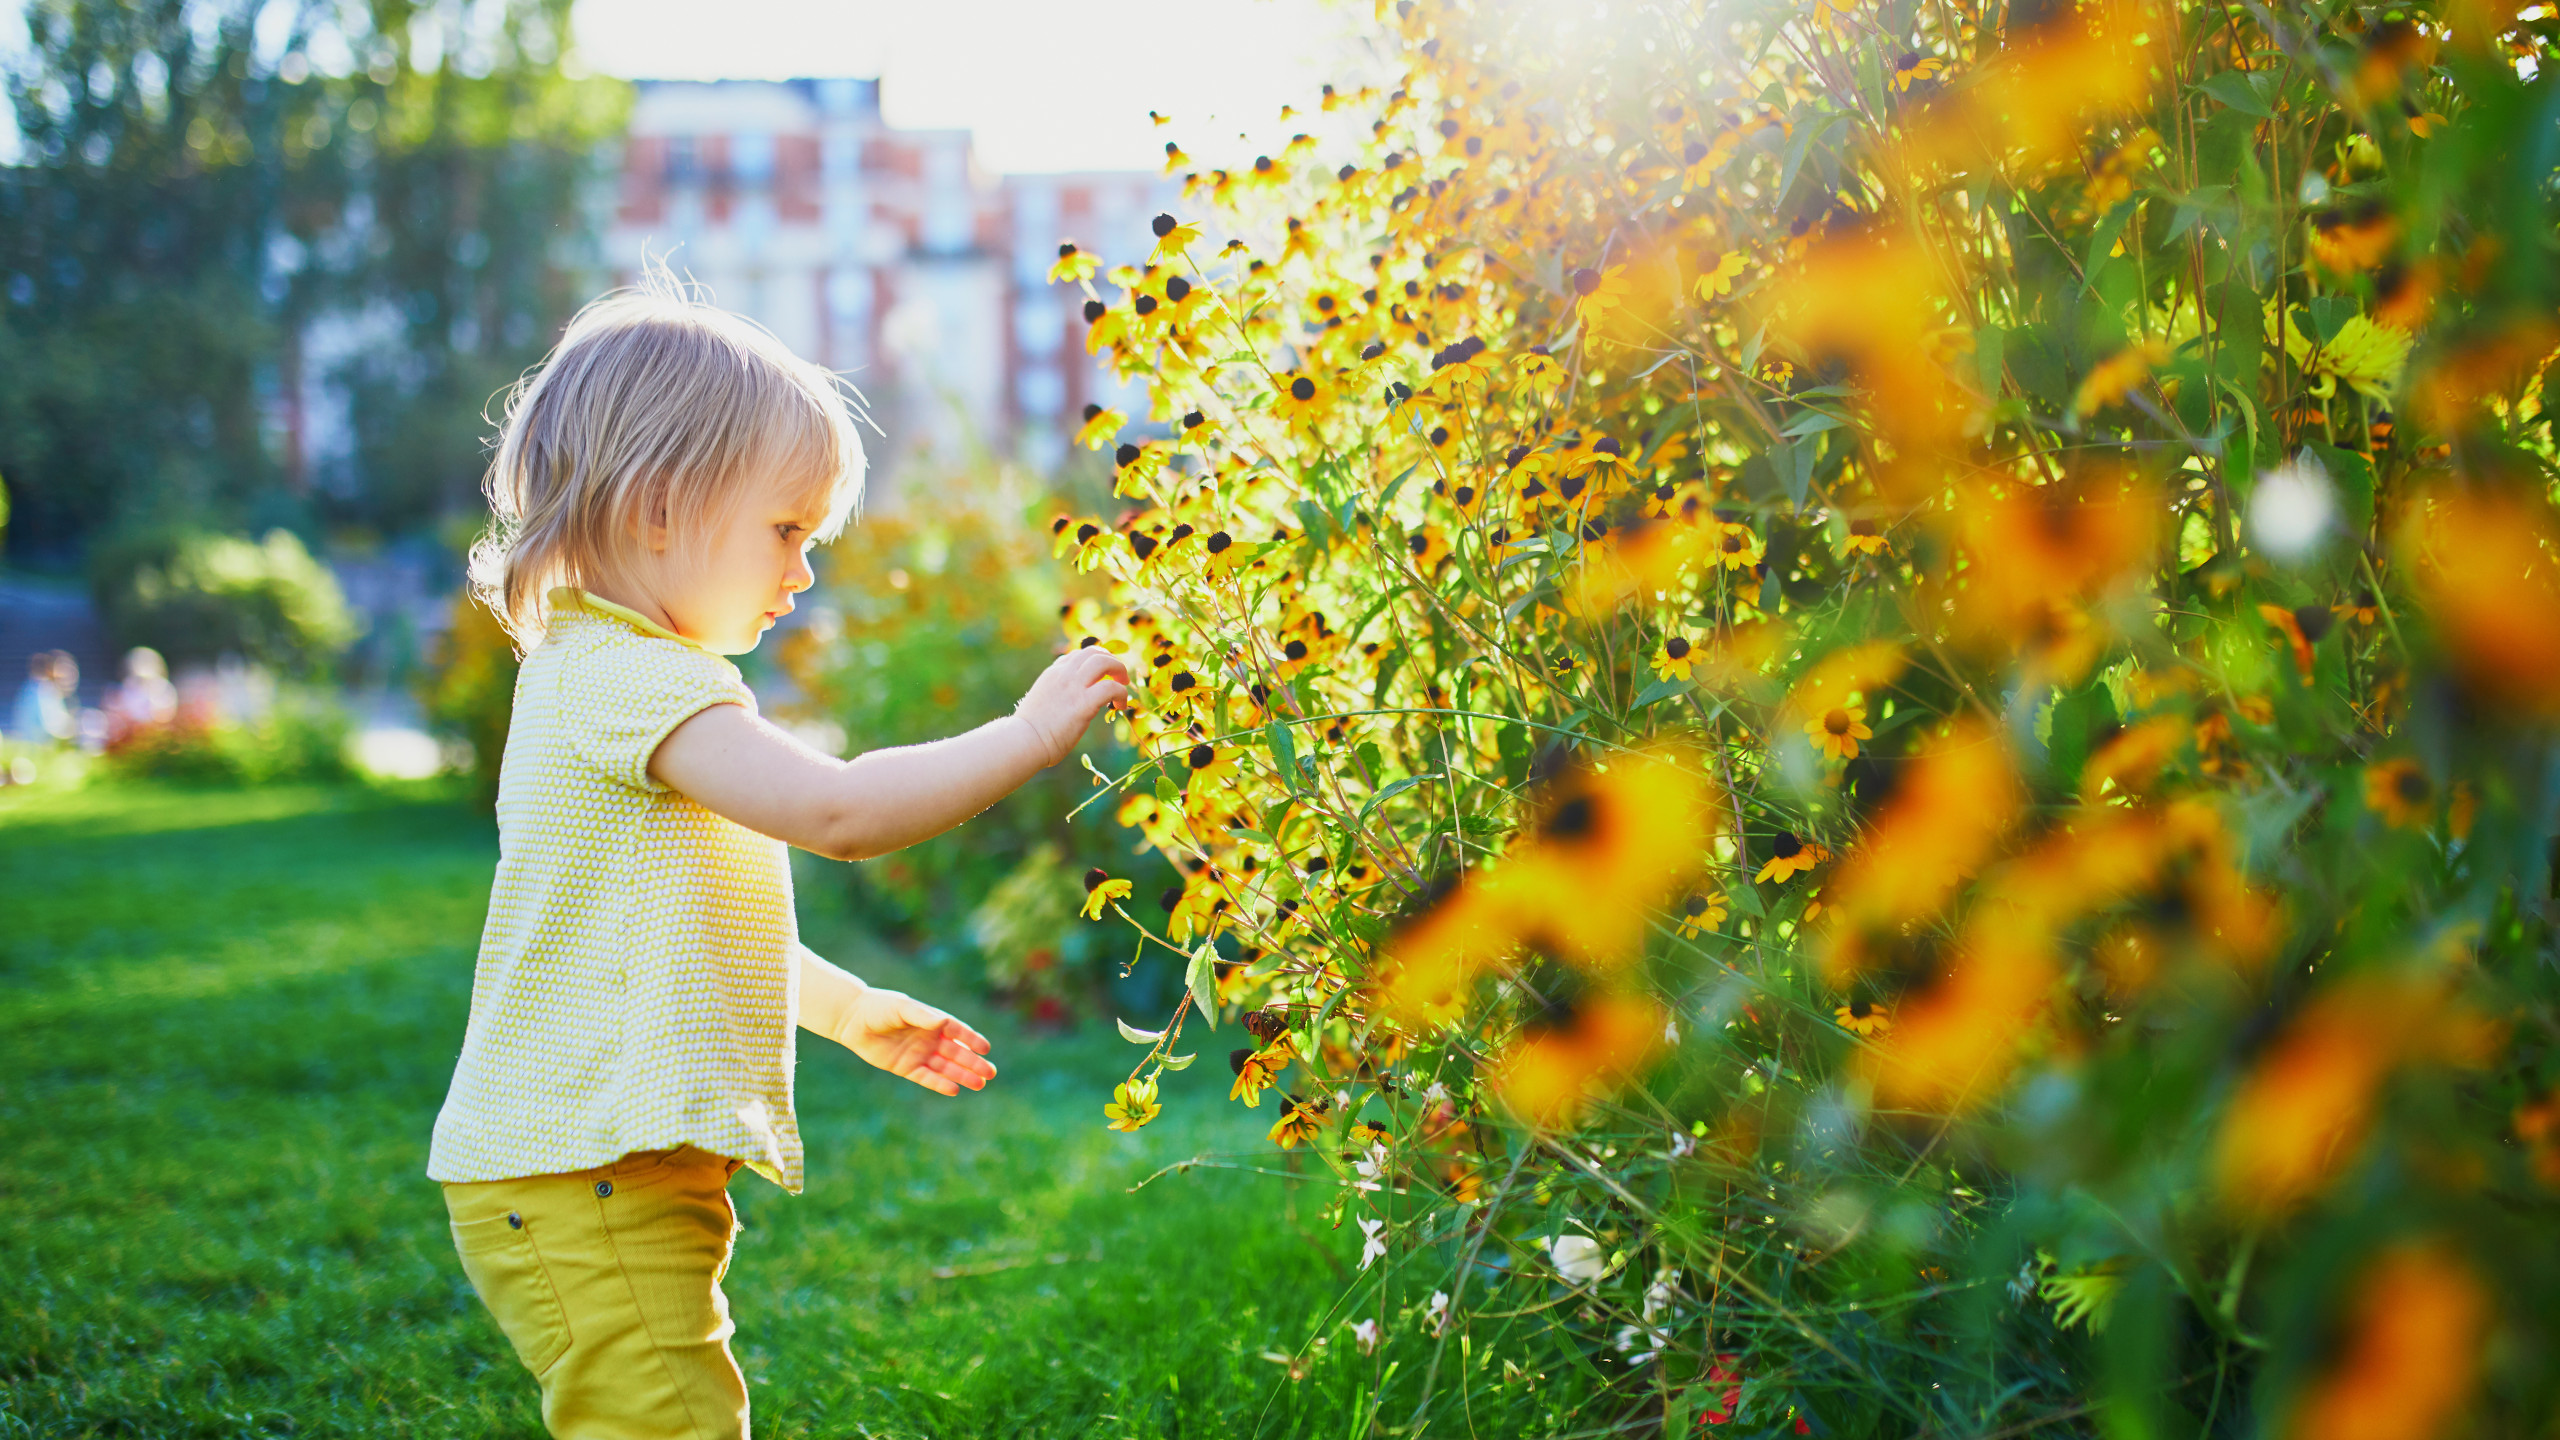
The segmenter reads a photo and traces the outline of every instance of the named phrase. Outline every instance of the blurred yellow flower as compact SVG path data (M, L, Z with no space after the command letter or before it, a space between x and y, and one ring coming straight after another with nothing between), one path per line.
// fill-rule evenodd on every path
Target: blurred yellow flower
M1080 282L1090 278L1099 268L1099 258L1082 251L1072 242L1063 242L1059 247L1057 259L1047 272L1047 283Z
M1861 998L1852 1000L1837 1007L1834 1013L1836 1022L1845 1029L1860 1036L1869 1036L1891 1029L1891 1018L1888 1007Z

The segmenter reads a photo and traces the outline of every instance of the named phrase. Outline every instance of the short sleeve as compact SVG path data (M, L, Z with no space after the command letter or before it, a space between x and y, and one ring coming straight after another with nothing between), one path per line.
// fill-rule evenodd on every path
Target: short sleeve
M614 782L652 793L667 789L647 772L654 752L673 729L704 709L717 704L738 704L755 713L756 701L734 666L720 657L677 641L635 635L599 645L571 659L560 673L558 707L563 728L576 753Z

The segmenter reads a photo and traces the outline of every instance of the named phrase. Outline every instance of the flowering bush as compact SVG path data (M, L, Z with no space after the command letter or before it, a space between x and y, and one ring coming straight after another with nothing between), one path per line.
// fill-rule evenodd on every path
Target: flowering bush
M1004 712L1052 657L1057 613L1071 575L1043 551L1022 513L1027 499L1003 476L953 476L934 489L932 501L870 516L825 553L823 583L807 600L812 621L782 636L775 657L802 693L796 710L843 727L849 752L929 741L946 732L953 714L990 715ZM1067 852L1126 853L1101 813L1063 820L1092 789L1086 773L1060 766L951 834L853 868L849 880L867 918L934 956L971 954L984 960L986 980L1036 1019L1051 1020L1090 1010L1112 967L1103 935L1074 925Z
M1380 11L1407 71L1391 94L1326 92L1324 109L1368 126L1356 154L1305 137L1246 170L1189 175L1203 218L1160 217L1154 252L1115 265L1068 245L1052 278L1085 288L1092 349L1149 385L1150 415L1091 414L1080 440L1113 451L1121 509L1055 517L1055 544L1110 592L1067 609L1065 639L1125 652L1142 678L1126 730L1141 758L1101 803L1182 873L1158 921L1118 876L1089 874L1087 913L1135 924L1189 987L1107 1109L1124 1130L1160 1113L1157 1075L1241 1026L1232 1098L1272 1115L1271 1141L1337 1176L1330 1213L1362 1236L1353 1323L1314 1342L1377 1366L1372 1419L1420 1432L2020 1433L2031 1430L2389 1435L2523 1431L2550 1414L2560 1150L2549 917L2560 604L2543 365L2556 343L2549 130L2549 7L1815 0L1585 9L1413 0Z

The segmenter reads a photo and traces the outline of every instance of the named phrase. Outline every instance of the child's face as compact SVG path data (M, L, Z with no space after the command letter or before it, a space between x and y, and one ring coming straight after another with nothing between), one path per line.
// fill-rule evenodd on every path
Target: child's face
M804 488L767 480L741 499L729 517L708 539L697 566L671 565L658 595L675 631L717 653L740 654L755 650L764 631L794 608L793 596L815 583L807 555L814 527L823 518L810 510L815 501Z

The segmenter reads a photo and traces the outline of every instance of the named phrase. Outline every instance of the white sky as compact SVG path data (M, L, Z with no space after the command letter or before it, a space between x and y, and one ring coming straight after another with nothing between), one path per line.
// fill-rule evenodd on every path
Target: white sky
M1280 144L1293 129L1318 129L1314 114L1282 126L1276 116L1285 102L1311 110L1322 83L1364 79L1351 36L1369 27L1370 0L720 0L576 0L573 20L580 62L594 71L629 78L880 77L885 118L895 127L971 129L980 164L996 172L1160 168L1169 137L1204 165L1239 163ZM23 4L0 2L0 60L24 49ZM0 163L15 157L17 134L0 105ZM1173 117L1161 130L1146 116L1153 108Z
M881 77L884 118L896 128L969 128L981 166L1000 172L1160 168L1169 137L1204 165L1246 160L1296 129L1314 129L1313 115L1282 127L1276 117L1284 102L1310 111L1325 81L1352 82L1348 35L1368 23L1369 0L722 0L713 24L701 0L577 0L573 24L581 61L596 71L631 78ZM1151 108L1173 117L1161 130L1147 118Z

